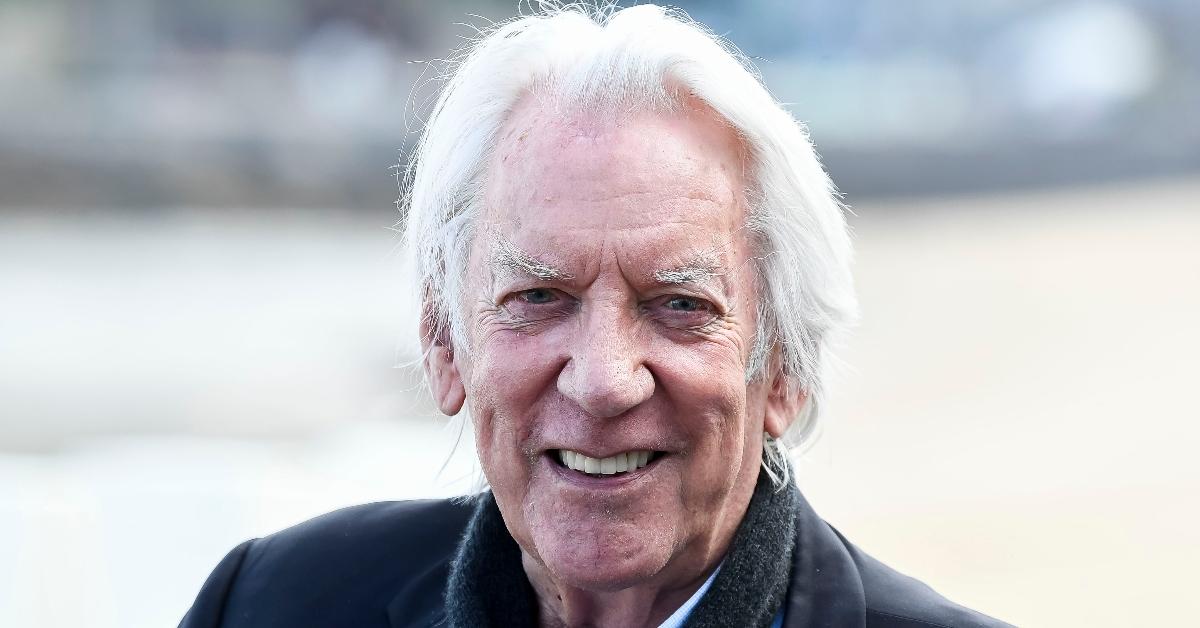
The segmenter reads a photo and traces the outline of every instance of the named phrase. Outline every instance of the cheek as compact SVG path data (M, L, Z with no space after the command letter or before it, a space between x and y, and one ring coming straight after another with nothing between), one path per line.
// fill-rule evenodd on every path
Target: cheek
M660 382L677 403L705 405L722 415L739 414L745 409L746 388L744 372L744 362L737 344L731 341L723 342L700 341L687 343L676 343L665 340L653 344L648 353L651 357L648 362Z
M478 410L485 411L490 408L524 408L534 403L549 382L554 383L556 356L554 347L562 345L551 334L527 335L505 330L485 334L472 350L473 359L468 380L468 397Z
M467 393L469 406L475 428L476 442L481 463L493 486L504 485L529 467L529 455L524 450L533 428L531 417L537 416L536 406L544 401L544 392L554 383L552 361L542 346L543 339L536 337L523 337L516 334L502 333L490 335L475 347L467 376Z
M686 431L695 450L738 450L748 429L749 419L745 385L740 365L719 369L707 364L677 363L672 368L660 371L660 383L678 410L680 427Z
M656 348L657 364L656 375L663 390L669 397L676 410L678 426L686 432L690 447L687 473L695 479L706 478L699 485L727 487L745 473L757 473L758 455L755 450L762 445L757 435L763 430L763 405L754 393L755 387L746 385L744 361L733 342L723 345L705 343L701 345L665 346Z

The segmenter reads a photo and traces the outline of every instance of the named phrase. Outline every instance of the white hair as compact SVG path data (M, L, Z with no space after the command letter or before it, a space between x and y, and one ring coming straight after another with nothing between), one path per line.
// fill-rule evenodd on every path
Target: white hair
M778 483L786 482L788 449L811 439L826 395L831 345L856 316L856 303L850 271L851 246L842 206L803 128L769 93L751 64L733 47L679 11L646 4L624 8L540 2L531 13L488 28L450 64L447 83L435 105L413 157L403 175L400 207L405 213L405 249L427 309L421 314L434 335L449 338L458 353L467 349L462 303L467 260L482 207L483 178L494 146L511 110L527 93L550 99L560 111L671 110L680 106L684 96L696 98L719 115L741 137L751 161L747 227L757 248L756 275L760 294L758 331L747 365L747 380L763 375L768 364L775 364L789 384L808 396L804 408L780 440L765 438L764 466Z

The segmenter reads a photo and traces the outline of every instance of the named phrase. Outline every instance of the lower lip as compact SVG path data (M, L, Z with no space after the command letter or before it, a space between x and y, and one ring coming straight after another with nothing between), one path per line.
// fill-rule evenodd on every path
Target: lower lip
M645 476L656 467L666 455L661 454L645 466L635 470L613 475L603 475L596 477L573 470L555 461L550 457L555 454L547 453L542 456L544 464L548 465L560 478L569 483L579 486L592 489L607 489L619 487L635 481Z

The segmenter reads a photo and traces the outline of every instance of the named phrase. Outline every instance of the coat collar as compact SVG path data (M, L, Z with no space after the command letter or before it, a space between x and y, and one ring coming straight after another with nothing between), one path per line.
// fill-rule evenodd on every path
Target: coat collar
M792 483L778 490L765 472L760 472L753 496L710 590L702 598L685 623L688 628L716 628L735 625L750 626L769 626L783 604L789 584L790 563L794 548L795 505L800 496L797 488Z
M785 628L864 628L866 621L866 602L863 584L857 567L842 541L828 524L819 517L801 494L797 491L795 542L784 624Z
M524 572L520 547L508 532L491 491L479 496L475 510L453 559L444 595L447 627L482 628L493 626L510 626L514 628L535 628L537 603L535 594Z

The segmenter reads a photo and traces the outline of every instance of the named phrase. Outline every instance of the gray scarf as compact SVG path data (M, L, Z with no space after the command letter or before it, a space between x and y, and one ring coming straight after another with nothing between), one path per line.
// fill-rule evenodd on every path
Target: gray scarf
M798 489L790 483L777 491L765 473L760 473L751 501L713 584L690 614L685 625L689 628L706 628L732 626L769 626L782 605L787 591L794 547L797 504L800 498ZM521 627L537 627L537 600L522 567L520 548L508 533L492 494L481 495L453 561L445 595L448 624L454 628Z

